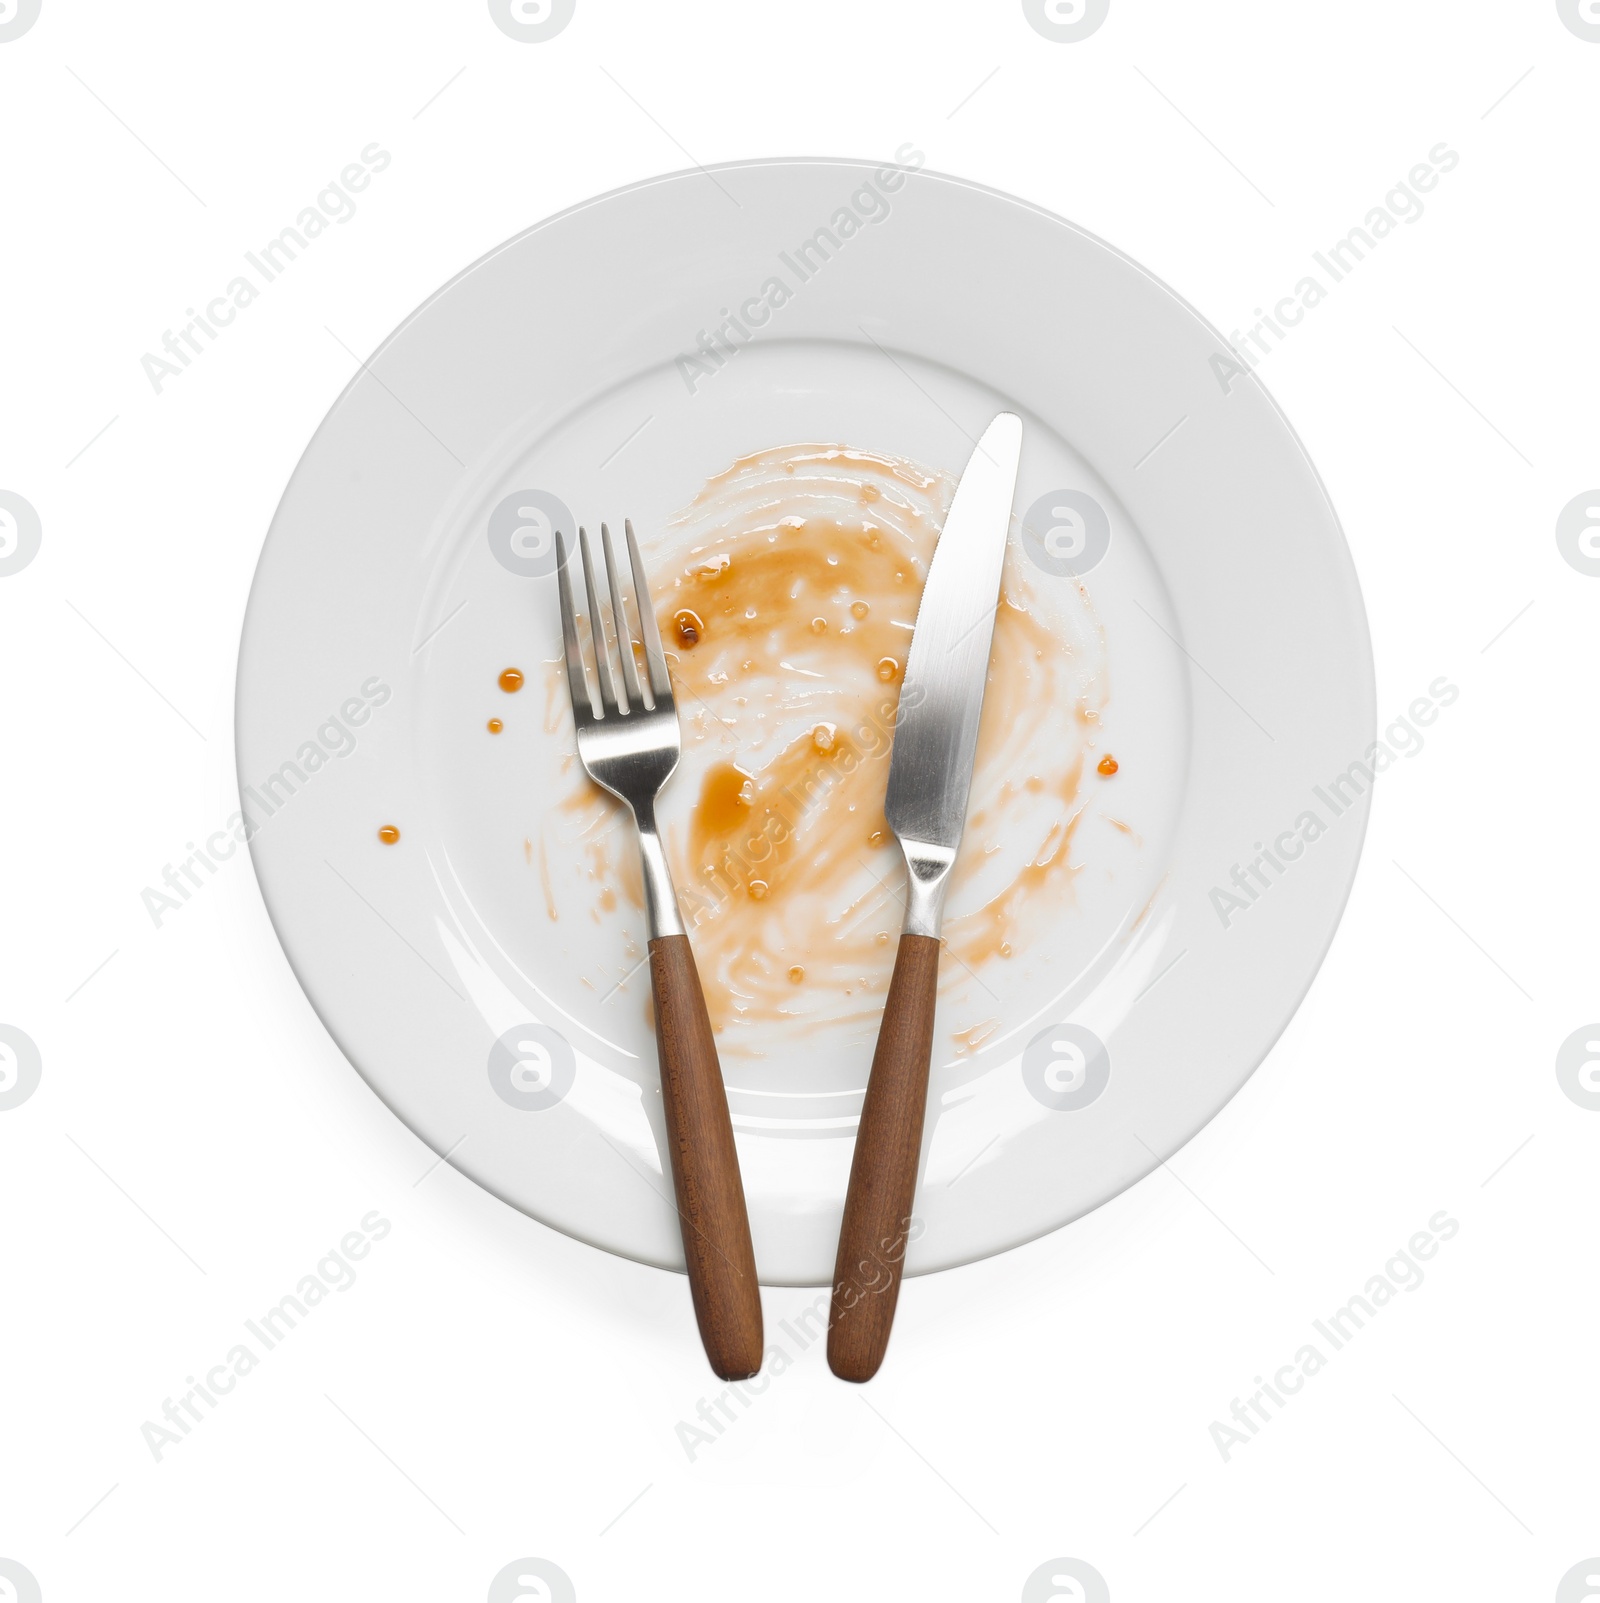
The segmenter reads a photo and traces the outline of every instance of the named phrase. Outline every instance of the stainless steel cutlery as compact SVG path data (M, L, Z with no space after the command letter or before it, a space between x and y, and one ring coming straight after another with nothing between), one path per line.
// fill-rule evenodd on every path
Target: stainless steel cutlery
M943 907L965 822L1021 445L1021 420L1001 412L979 440L951 503L922 592L897 711L884 812L907 864L906 913L857 1134L834 1275L827 1359L836 1376L860 1383L877 1373L889 1341L912 1222L931 1060ZM589 777L628 805L637 826L644 873L651 979L671 1163L694 1304L706 1353L719 1376L743 1379L761 1367L762 1319L754 1258L729 1114L712 1031L655 819L656 796L679 762L680 740L672 689L631 521L625 525L635 628L608 528L602 524L603 585L584 529L578 535L589 658L569 572L574 554L558 533L558 577L565 657L580 758Z
M986 428L961 479L933 556L919 606L896 718L884 815L906 855L906 913L857 1135L835 1269L828 1349L830 1368L843 1379L866 1382L879 1369L889 1340L911 1224L929 1075L944 900L963 832L1021 445L1021 421L1002 412Z
M763 1340L760 1294L733 1134L712 1028L655 819L655 798L680 761L680 736L672 689L637 543L630 520L624 523L636 627L628 619L622 579L607 525L601 525L610 629L586 530L577 532L584 591L582 612L575 609L569 572L572 554L559 531L557 571L565 658L580 760L591 779L628 805L637 827L645 888L650 971L667 1138L692 1298L703 1344L714 1371L727 1380L749 1377L760 1369ZM583 650L587 633L596 687L592 694Z

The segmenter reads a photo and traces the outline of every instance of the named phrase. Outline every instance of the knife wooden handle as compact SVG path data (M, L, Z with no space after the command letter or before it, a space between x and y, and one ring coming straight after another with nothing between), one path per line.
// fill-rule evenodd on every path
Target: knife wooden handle
M749 1378L760 1370L763 1351L763 1317L744 1194L730 1117L710 1020L687 935L678 934L652 938L648 946L666 1128L692 1300L704 1349L716 1375L729 1380Z
M857 1135L838 1249L830 1321L827 1361L836 1377L863 1383L875 1375L885 1355L897 1303L915 1192L930 1066L940 941L928 935L901 934Z

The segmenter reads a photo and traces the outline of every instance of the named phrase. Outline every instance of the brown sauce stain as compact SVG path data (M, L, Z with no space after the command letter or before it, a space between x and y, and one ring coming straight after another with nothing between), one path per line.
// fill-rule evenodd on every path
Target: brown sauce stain
M893 966L904 869L883 808L898 689L926 570L955 481L890 458L825 446L794 446L748 456L714 479L677 522L693 531L686 557L660 573L654 588L683 723L686 768L699 767L699 789L686 837L668 843L712 1018L726 1042L756 1023L875 1018ZM1043 765L1033 736L1041 704L1070 706L1079 729L1097 728L1106 693L1102 666L1075 660L1073 647L1037 613L1027 576L1008 558L999 608L966 844L956 870L952 898L984 872L990 835L1018 859L1017 829L1037 829L1015 872L977 906L946 920L949 986L966 982L962 968L1008 958L1072 893L1072 841L1081 817L1082 742L1069 736ZM975 1026L956 1044L974 1052L995 1026Z
M903 860L882 812L900 683L922 584L956 481L894 458L829 446L796 444L744 457L713 479L665 533L671 559L654 560L653 601L674 682L684 754L678 783L695 796L686 827L669 828L667 846L713 1022L725 1049L761 1052L763 1029L875 1028L892 969L902 914ZM1053 614L1040 610L1032 573L1013 548L1002 581L966 836L953 878L942 990L956 993L987 963L1009 961L1055 922L1074 894L1073 842L1086 806L1079 791L1108 699L1104 638L1085 587L1052 591ZM569 749L560 856L577 863L584 903L596 921L623 903L642 910L644 895L630 821L613 800L586 783ZM547 728L566 720L564 675L558 660L547 667ZM978 1053L999 1025L990 1018L953 1033L958 1052ZM1040 708L1061 709L1040 739ZM547 914L556 912L541 843ZM1080 624L1059 621L1081 604Z
M599 923L601 911L612 911L624 902L639 912L645 907L642 874L631 821L613 798L585 781L560 803L560 812L575 823L575 831L561 838L562 851L581 861L584 883L590 888L584 893L594 921ZM632 937L625 932L625 944L632 953Z
M1055 821L1031 858L1005 889L974 912L947 922L945 929L947 947L969 968L975 968L992 958L1011 956L1011 941L1024 903L1037 900L1054 886L1069 884L1078 871L1071 861L1070 846L1084 810L1080 807ZM1071 809L1076 797L1082 761L1068 776L1062 792L1062 801Z
M952 1032L958 1054L965 1055L978 1051L986 1040L999 1028L1000 1020L995 1016L978 1023Z
M559 922L559 914L553 894L545 838L541 835L539 846L539 863L541 884L548 919L552 922Z
M558 658L544 664L546 696L544 731L548 734L553 734L561 727L563 720L570 717L570 693L564 659Z
M698 840L692 850L697 856L709 836L730 834L749 819L753 798L754 779L747 773L732 763L715 763L706 771L695 816Z

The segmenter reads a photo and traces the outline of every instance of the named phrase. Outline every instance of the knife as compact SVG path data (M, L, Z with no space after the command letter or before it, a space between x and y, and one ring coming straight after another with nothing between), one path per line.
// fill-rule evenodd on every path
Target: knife
M902 845L908 871L906 913L858 1130L836 1260L828 1345L829 1368L842 1379L864 1383L877 1372L887 1347L909 1238L930 1067L943 903L965 821L1021 444L1021 420L1002 412L987 426L958 485L923 587L896 717L884 815Z

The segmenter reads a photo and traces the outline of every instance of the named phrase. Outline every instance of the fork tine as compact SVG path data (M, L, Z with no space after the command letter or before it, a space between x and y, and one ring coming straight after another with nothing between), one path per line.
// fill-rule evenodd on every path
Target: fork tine
M630 519L625 521L625 535L630 557L634 588L653 695L657 705L673 706L672 687L660 639L648 582Z
M607 524L601 523L601 541L606 565L612 605L612 613L620 663L623 692L634 710L643 710L644 700L638 675L632 639L624 606L618 568Z
M596 675L601 701L599 717L621 717L611 674L610 649L594 576L594 563L585 528L580 527L579 536L590 621L590 629L596 667Z
M569 575L571 554L559 529L556 533L557 547L557 575L565 661L575 723L580 724L593 718L594 712L585 674L580 643L574 611Z

